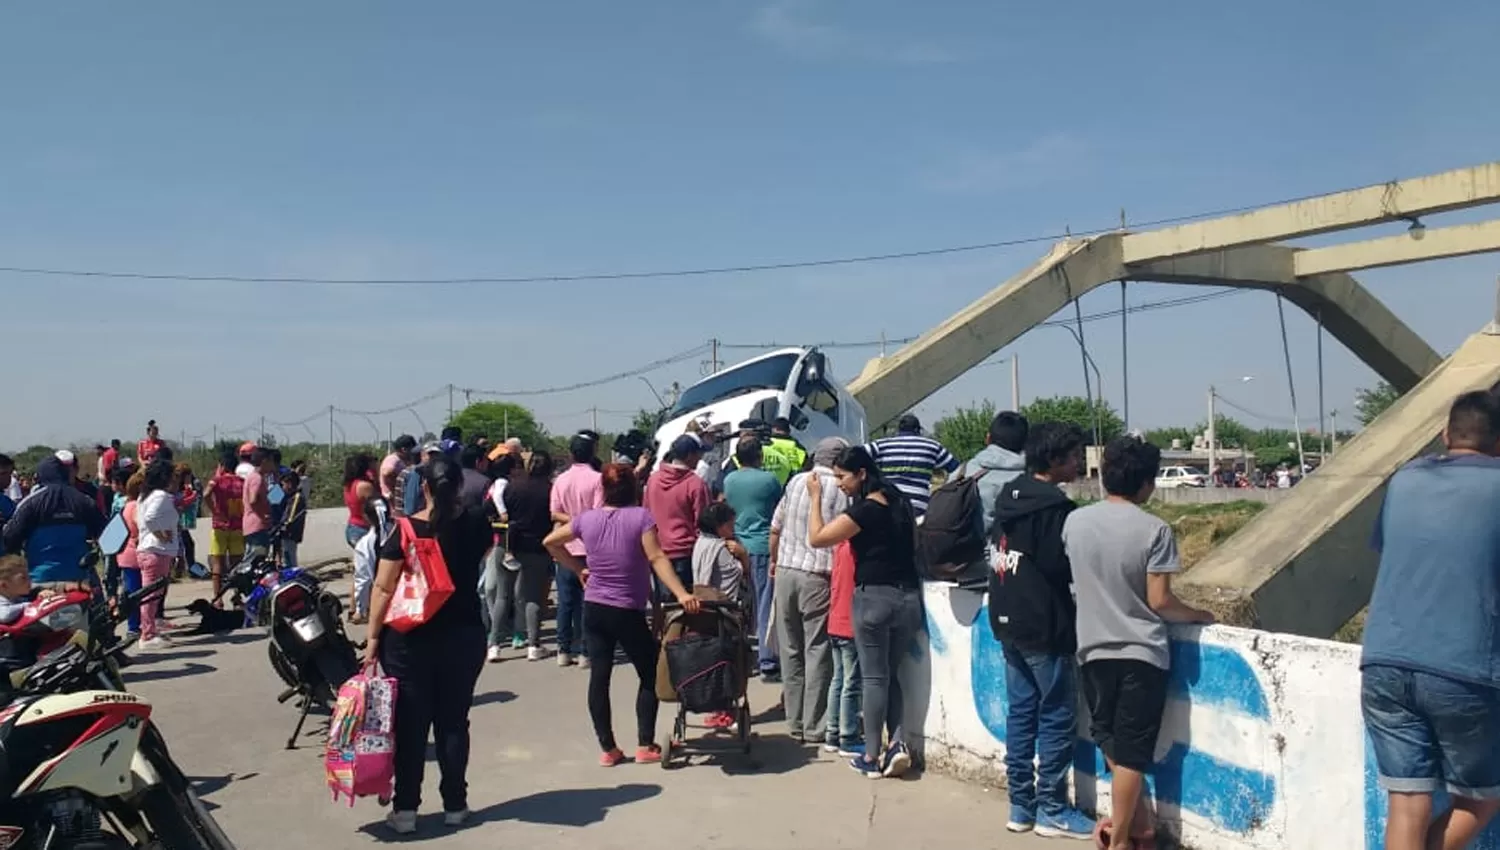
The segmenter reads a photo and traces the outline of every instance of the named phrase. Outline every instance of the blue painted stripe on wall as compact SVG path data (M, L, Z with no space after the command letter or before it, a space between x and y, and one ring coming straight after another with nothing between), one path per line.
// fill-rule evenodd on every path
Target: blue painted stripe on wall
M1191 641L1172 640L1170 648L1171 668L1169 687L1174 694L1187 698L1194 703L1232 711L1260 720L1270 720L1270 710L1260 679L1245 657L1234 648Z
M1163 758L1155 764L1146 778L1147 787L1155 800L1174 804L1231 832L1243 835L1254 831L1266 822L1274 808L1277 797L1276 781L1272 775L1244 768L1192 749L1180 741L1174 743ZM1075 751L1075 769L1107 781L1111 775L1097 749L1089 745L1090 755Z

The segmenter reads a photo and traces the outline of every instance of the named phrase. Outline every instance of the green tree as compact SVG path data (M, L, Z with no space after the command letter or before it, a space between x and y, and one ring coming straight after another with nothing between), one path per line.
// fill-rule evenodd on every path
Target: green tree
M1078 426L1092 440L1097 417L1100 441L1106 442L1124 433L1124 423L1116 412L1107 402L1097 401L1091 402L1087 399L1075 396L1056 396L1048 398L1039 398L1021 408L1021 412L1031 425L1043 422L1063 422Z
M1357 416L1362 426L1367 426L1400 398L1401 394L1389 383L1381 381L1373 388L1360 388L1356 390L1356 398L1355 403Z
M1146 430L1143 435L1146 440L1159 448L1170 449L1174 440L1179 440L1184 447L1191 447L1197 432L1189 428L1178 426L1173 426Z
M975 406L957 408L934 424L933 435L956 457L964 462L977 454L986 444L989 427L997 411L995 402L986 400Z
M637 411L632 420L631 429L639 431L649 436L654 436L660 419L660 413L649 410L643 408Z
M531 410L518 404L507 402L484 401L472 403L456 414L448 424L461 429L466 441L482 436L496 443L511 437L518 438L527 447L547 447L548 433L537 421Z

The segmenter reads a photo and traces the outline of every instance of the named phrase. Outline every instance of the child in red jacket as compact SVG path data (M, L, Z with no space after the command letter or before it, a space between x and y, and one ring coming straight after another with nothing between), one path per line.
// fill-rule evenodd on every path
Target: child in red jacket
M827 730L824 750L847 758L864 757L863 733L860 720L862 687L859 663L852 625L852 602L854 587L855 558L849 542L845 541L835 547L834 553L828 633L832 650L833 670L827 702L828 708Z

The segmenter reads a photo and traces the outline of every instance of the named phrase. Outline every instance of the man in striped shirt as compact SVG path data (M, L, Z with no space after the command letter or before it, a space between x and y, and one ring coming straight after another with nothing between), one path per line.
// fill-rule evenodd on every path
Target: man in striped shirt
M951 475L959 468L959 461L937 441L922 434L920 421L914 414L906 414L899 419L896 436L878 439L864 446L885 478L907 496L917 517L922 517L928 508L934 474L939 468Z

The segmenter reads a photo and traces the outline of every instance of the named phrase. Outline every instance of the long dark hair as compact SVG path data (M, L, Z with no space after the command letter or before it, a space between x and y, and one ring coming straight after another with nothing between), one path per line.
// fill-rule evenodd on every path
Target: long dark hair
M549 481L553 473L554 463L550 453L541 449L537 449L532 452L527 468L528 473L531 478Z
M852 473L864 472L864 476L861 482L859 498L866 499L877 492L882 494L898 530L915 533L915 517L910 503L902 492L886 480L870 454L861 446L850 446L842 450L834 461L834 467Z
M369 473L373 467L375 462L372 455L362 452L348 456L344 461L343 486L347 488L351 484L360 480L368 480Z
M430 512L428 522L434 534L440 534L458 518L463 510L460 499L460 491L463 479L461 467L449 458L440 456L419 467L422 477L430 492Z

